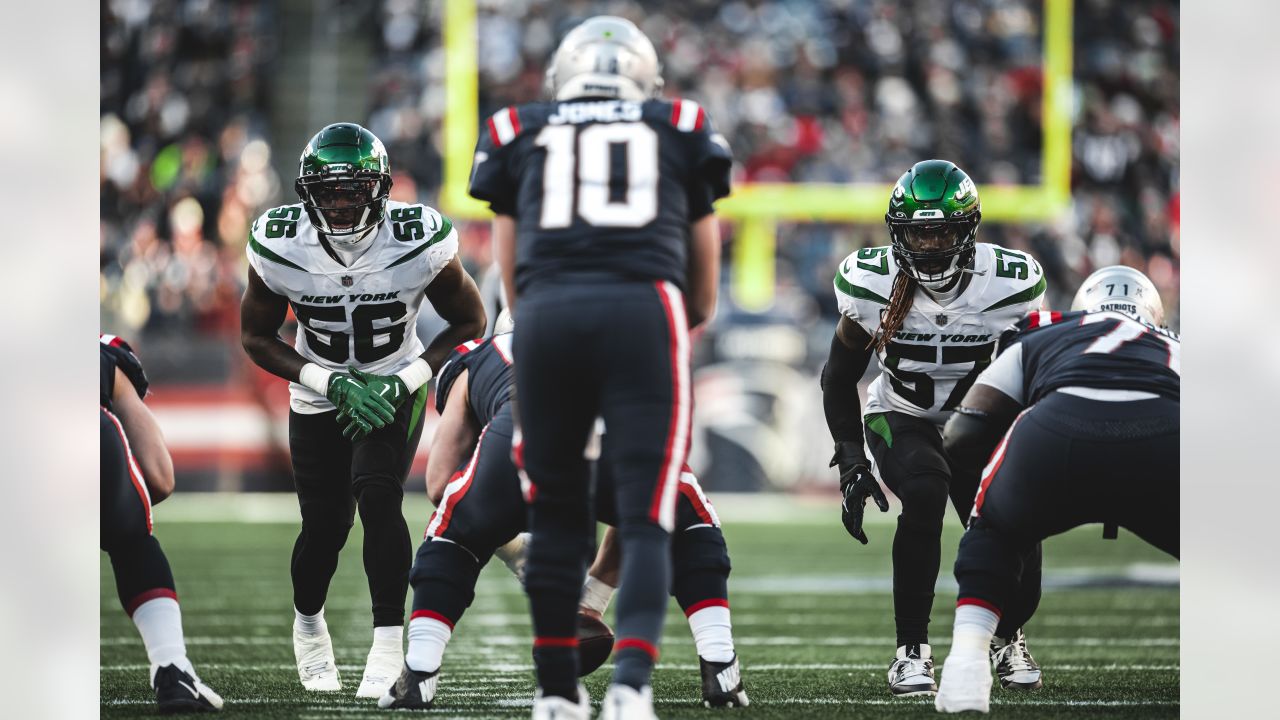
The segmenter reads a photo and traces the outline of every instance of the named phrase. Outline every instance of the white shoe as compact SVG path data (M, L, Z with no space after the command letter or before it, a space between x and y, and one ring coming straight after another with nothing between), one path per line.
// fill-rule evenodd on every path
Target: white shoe
M937 685L934 678L933 661L930 644L912 644L899 647L887 673L889 688L894 696L905 697L937 693Z
M561 696L550 696L544 697L540 688L536 691L532 712L532 720L590 720L591 712L590 697L585 687L580 683L577 687L578 698L577 703Z
M525 566L527 558L528 542L530 534L526 532L519 534L506 544L495 550L494 555L502 560L519 582L524 583Z
M942 670L942 679L935 701L935 708L940 712L953 713L967 711L989 712L992 683L991 669L987 658L980 655L972 657L963 657L952 654L946 660Z
M304 688L309 691L337 691L341 689L331 638L327 630L320 635L310 636L300 634L295 626L293 636L295 656L300 680Z
M368 655L361 683L356 694L356 698L381 698L400 675L404 662L403 642L401 638L385 641L375 640Z
M1019 628L1011 639L993 638L990 645L990 659L1003 688L1008 689L1037 690L1043 686L1041 669L1028 651L1024 632Z
M650 686L646 686L639 691L635 690L628 686L619 684L611 684L602 704L602 711L600 715L600 720L657 720L652 705L652 690Z

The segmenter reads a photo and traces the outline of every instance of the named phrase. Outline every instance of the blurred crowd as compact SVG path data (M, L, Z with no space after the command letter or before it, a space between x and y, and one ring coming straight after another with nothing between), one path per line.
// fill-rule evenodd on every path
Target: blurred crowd
M547 58L563 33L584 16L605 12L632 18L658 45L668 92L702 101L735 151L737 181L890 182L919 158L944 157L960 163L980 185L1040 182L1042 5L1041 0L665 0L645 3L532 0L478 0L482 114L539 97ZM271 145L272 52L280 33L275 2L194 0L102 0L101 249L103 320L122 332L234 334L247 226L264 207L294 200L290 181L272 171L272 152L293 156L300 148ZM1178 291L1179 21L1177 0L1075 0L1072 212L1056 223L1038 226L983 224L978 239L1033 251L1049 275L1051 305L1064 306L1079 280L1095 267L1121 262L1143 269L1156 283L1176 324ZM328 0L327 9L359 7L374 59L363 122L388 145L395 173L395 198L434 202L441 179L441 125L444 112L443 1L385 0L380 4ZM779 226L779 301L772 312L828 336L835 307L830 284L837 262L856 247L888 243L883 225L849 226L797 224ZM482 276L491 261L485 224L463 222L463 257L469 269ZM748 322L731 304L724 305L721 323Z
M196 1L108 0L101 6L101 199L100 256L103 325L121 333L221 334L238 332L237 306L243 278L242 263L247 227L257 212L280 197L280 181L270 167L271 149L266 139L270 106L268 69L275 33L270 3Z

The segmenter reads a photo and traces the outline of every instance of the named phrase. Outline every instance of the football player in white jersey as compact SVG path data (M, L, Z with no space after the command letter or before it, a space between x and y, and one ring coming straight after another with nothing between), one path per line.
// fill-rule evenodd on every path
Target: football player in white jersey
M880 478L902 503L892 550L897 649L887 677L895 697L937 692L927 631L940 560L940 539L949 496L963 522L969 515L978 479L954 473L942 447L941 428L980 372L992 362L1001 332L1041 304L1047 283L1040 265L1027 254L975 241L981 213L977 188L966 173L948 160L925 160L916 164L895 183L886 215L892 245L859 249L842 262L834 282L841 315L822 377L825 414L837 448L831 465L839 466L843 522L851 536L866 545L862 514L866 500L872 497L882 512L889 509L864 450L864 434ZM1041 674L1026 650L1020 627L1001 628L992 647L1012 645L1017 653L1005 649L999 657L1018 656L1006 669L1012 687L1039 688ZM858 383L874 354L883 370L871 383L865 409L859 400ZM1039 548L1028 560L1028 575L1039 575ZM1039 594L1021 600L1038 604Z
M403 487L420 439L428 382L453 347L484 332L486 320L478 289L457 258L458 238L449 219L427 206L389 201L389 160L382 144L369 130L350 122L323 127L303 150L295 189L303 202L272 209L254 221L248 243L248 284L241 307L242 343L249 357L265 370L290 381L290 449L302 520L291 563L295 610L294 645L300 680L308 691L337 691L341 687L323 609L328 587L358 508L364 530L364 564L372 599L374 639L357 697L377 698L398 675L403 662L404 603L411 560L410 535L401 510ZM414 330L424 296L449 325L425 346ZM296 341L291 347L277 335L290 306L299 321Z

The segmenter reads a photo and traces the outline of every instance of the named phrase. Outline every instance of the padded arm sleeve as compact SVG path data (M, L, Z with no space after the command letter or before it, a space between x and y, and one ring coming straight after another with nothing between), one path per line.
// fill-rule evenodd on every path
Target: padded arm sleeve
M837 443L848 442L861 449L864 437L860 399L858 392L858 383L864 373L872 355L872 350L860 351L848 348L836 333L833 337L829 357L821 375L821 383L825 416L833 438Z

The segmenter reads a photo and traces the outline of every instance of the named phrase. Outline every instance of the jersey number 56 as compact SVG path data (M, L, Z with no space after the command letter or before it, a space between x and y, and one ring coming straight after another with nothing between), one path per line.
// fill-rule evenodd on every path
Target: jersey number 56
M346 364L353 353L356 363L372 363L392 355L401 347L405 334L407 321L376 327L374 323L391 321L405 317L407 308L402 301L360 305L352 310L350 318L351 334L318 325L322 323L343 327L347 320L347 309L341 305L318 306L292 303L300 328L305 334L307 345L317 356L338 364ZM387 341L375 344L379 337L385 337ZM351 348L354 343L354 354Z

